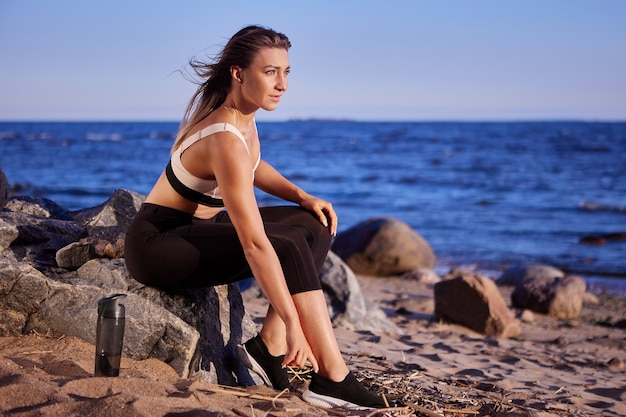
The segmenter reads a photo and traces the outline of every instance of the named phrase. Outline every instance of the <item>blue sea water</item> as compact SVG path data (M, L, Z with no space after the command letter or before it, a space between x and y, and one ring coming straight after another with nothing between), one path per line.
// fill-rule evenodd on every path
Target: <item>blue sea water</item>
M430 243L436 254L440 271L457 266L472 266L495 277L506 267L530 263L546 263L586 278L591 284L623 292L626 287L626 241L611 238L603 245L580 244L580 237L626 232L626 123L556 122L477 123L427 122L367 122L304 120L283 122L259 122L263 158L309 192L332 201L340 219L340 232L362 221L379 216L392 217L408 223ZM124 188L146 194L167 162L177 122L84 122L62 123L1 122L0 127L0 165L16 193L48 198L71 210L93 207L107 200L115 189ZM257 194L261 206L278 203L271 196Z

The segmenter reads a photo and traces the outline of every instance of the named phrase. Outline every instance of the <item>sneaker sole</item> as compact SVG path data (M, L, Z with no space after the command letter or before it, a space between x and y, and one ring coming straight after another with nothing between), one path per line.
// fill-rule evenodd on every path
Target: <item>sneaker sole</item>
M245 347L245 345L237 345L236 349L239 358L246 367L260 376L263 381L267 386L271 387L273 386L268 376L265 372L261 366L249 353Z
M356 404L337 398L315 393L307 389L302 395L302 397L304 400L312 405L323 408L344 408L356 410L370 410L375 408L363 406Z

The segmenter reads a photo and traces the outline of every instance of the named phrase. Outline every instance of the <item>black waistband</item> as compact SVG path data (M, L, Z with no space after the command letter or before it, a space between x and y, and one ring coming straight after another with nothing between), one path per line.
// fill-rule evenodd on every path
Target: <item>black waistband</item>
M174 190L183 197L199 204L211 207L224 207L223 200L205 195L184 185L176 176L173 171L170 160L165 169L167 179Z

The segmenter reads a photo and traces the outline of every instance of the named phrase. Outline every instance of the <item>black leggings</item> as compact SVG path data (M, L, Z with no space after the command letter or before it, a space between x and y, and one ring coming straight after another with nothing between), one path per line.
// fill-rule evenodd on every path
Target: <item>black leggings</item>
M198 219L185 212L145 202L127 229L125 245L125 258L128 270L134 279L148 286L160 288L206 287L235 282L253 276L234 227L226 211L222 211L211 219ZM260 207L261 214L267 235L280 260L290 294L321 289L319 275L329 250L332 238L328 230L311 213L297 206Z

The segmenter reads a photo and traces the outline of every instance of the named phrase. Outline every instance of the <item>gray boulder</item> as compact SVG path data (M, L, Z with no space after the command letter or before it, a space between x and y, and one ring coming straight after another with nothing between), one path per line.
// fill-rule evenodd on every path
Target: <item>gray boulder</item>
M0 255L0 311L2 315L0 322L0 336L13 336L25 333L31 315L37 312L40 304L49 296L50 289L45 276L28 264L20 263Z
M522 284L525 280L542 279L551 279L565 276L564 272L552 266L541 264L528 264L528 265L512 267L505 270L497 280L497 285L506 286L516 286Z
M126 228L143 200L143 196L127 190L117 190L108 201L97 207L71 213L49 200L24 197L13 197L0 215L2 271L0 275L0 310L5 318L0 328L0 334L22 334L33 330L44 333L74 335L93 343L98 300L113 293L127 293L127 331L124 354L136 359L156 358L172 365L181 376L197 375L216 383L249 385L254 382L247 371L235 358L235 345L257 333L255 325L245 312L237 285L175 292L166 292L142 286L129 277L123 259L108 259L119 258L118 242L123 239ZM107 247L114 247L115 257Z
M497 281L498 285L510 285L515 287L511 297L512 305L517 308L524 309L560 318L574 318L579 316L585 298L587 286L585 280L581 277L573 275L567 275L562 271L552 266L541 264L531 264L522 266L506 269Z
M167 292L139 285L134 291L146 299L173 313L199 332L200 337L197 348L190 364L189 376L205 379L210 382L228 385L252 385L262 382L255 376L250 374L248 370L237 358L236 346L246 340L256 335L257 331L256 325L245 311L242 297L237 284L231 284L213 287L175 290Z
M378 276L398 275L417 268L433 268L436 260L434 252L426 240L405 223L391 218L374 218L358 224L338 235L331 249L356 273Z
M9 186L7 178L5 174L1 168L0 169L0 209L1 209L5 206L9 199Z
M146 197L129 190L116 190L106 202L95 207L73 212L69 211L48 199L23 196L12 197L7 204L4 212L0 213L0 231L7 230L0 238L0 250L9 249L17 259L34 261L38 269L48 269L58 267L75 270L90 259L101 258L123 258L123 242L126 229Z
M182 377L188 376L191 362L196 350L199 337L198 331L167 310L136 295L131 293L122 301L126 308L126 326L123 355L139 360L155 357L167 363ZM50 294L42 301L36 313L31 315L25 331L34 331L55 336L63 335L74 336L95 344L98 300L118 292L87 285L70 285L57 282L49 281Z
M522 309L528 309L536 312L563 319L569 319L578 317L581 311L587 287L585 280L581 277L574 275L566 275L564 276L537 276L533 278L527 278L517 285L511 295L512 303L514 307Z
M91 259L92 259L92 252L90 244L86 242L73 242L68 245L58 250L55 255L56 264L61 268L72 270L76 270Z
M10 200L7 210L0 212L0 230L6 231L0 240L0 312L5 319L0 326L0 335L15 335L35 331L46 334L76 336L94 344L98 299L117 293L126 293L127 329L124 344L124 354L135 359L157 358L169 364L182 376L197 376L214 383L248 385L257 382L236 357L235 346L256 334L256 325L246 313L238 284L210 288L164 291L143 286L130 277L123 258L123 239L126 228L144 200L143 196L127 190L118 190L101 206L70 213L49 200L15 197ZM349 328L394 330L395 326L386 319L383 312L364 300L354 274L335 256L326 273L330 277L325 285L333 318Z
M323 290L326 298L329 314L334 325L351 330L364 330L399 333L400 329L393 323L379 307L364 297L357 279L353 271L335 254L329 251L320 276Z
M255 324L246 316L236 285L171 293L149 288L137 283L129 277L123 260L98 259L90 261L74 273L60 275L55 279L50 279L32 267L0 256L0 310L5 318L0 326L0 336L13 336L33 331L54 336L75 336L94 344L95 338L98 299L117 293L128 294L123 302L126 308L126 327L123 355L137 360L157 358L172 366L181 377L199 376L215 383L230 384L252 384L253 380L245 368L235 360L235 346L244 338L252 337L256 331Z
M17 226L0 218L0 252L6 249L16 240L19 235L19 232Z
M7 230L8 234L2 233L0 240L0 250L8 251L17 259L35 265L38 269L56 267L55 254L59 248L79 240L86 235L85 230L71 221L70 212L49 199L24 196L17 196L11 198L6 205L4 211L0 212L0 229Z
M71 212L51 200L44 198L25 196L16 196L9 199L5 207L8 211L36 217L63 220L71 220Z
M114 191L113 195L105 202L98 206L74 212L72 218L73 221L85 228L87 234L90 238L98 240L104 240L110 242L116 242L123 239L128 226L145 200L145 196L130 190L119 189Z
M4 251L10 251L16 259L35 265L39 269L56 267L55 255L58 249L81 239L86 234L83 228L68 220L36 216L22 212L5 211L0 213L0 225L12 232L17 229L18 234L12 233L2 239L9 239L3 243ZM9 206L15 200L11 199Z

